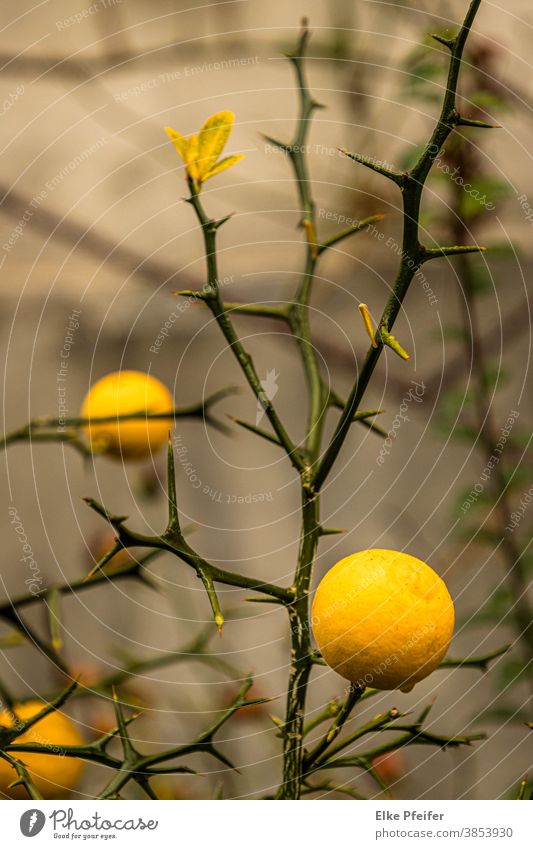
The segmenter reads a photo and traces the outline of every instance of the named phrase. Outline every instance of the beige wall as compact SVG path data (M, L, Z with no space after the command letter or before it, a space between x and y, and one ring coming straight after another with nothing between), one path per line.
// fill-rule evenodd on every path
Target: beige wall
M295 197L286 161L267 149L259 133L290 137L296 104L290 67L279 55L292 44L301 15L308 14L313 28L309 77L316 95L329 108L318 113L312 132L310 162L323 233L335 228L324 212L356 217L385 210L387 238L398 232L397 197L377 178L355 170L334 151L338 144L394 162L426 133L434 113L428 105L404 99L405 56L436 23L429 12L377 3L310 2L193 4L124 2L68 22L84 5L57 1L45 4L22 3L4 11L2 93L4 104L0 185L5 196L0 223L2 346L5 365L5 428L15 427L32 415L57 414L57 364L70 311L82 309L66 385L69 411L74 416L92 378L120 366L149 369L175 387L176 404L189 403L227 383L244 383L216 332L198 306L181 313L159 354L149 350L177 301L171 290L203 284L202 245L189 207L183 203L182 171L162 129L167 123L189 134L212 112L229 107L237 114L231 149L247 152L244 162L206 187L205 200L213 216L237 213L221 234L221 269L231 298L287 297L303 257ZM339 480L323 496L329 523L351 529L345 537L329 537L321 549L319 573L351 550L374 546L407 548L446 574L463 620L497 580L485 554L461 554L461 545L448 537L457 493L476 480L483 465L465 446L440 434L434 403L455 351L440 331L458 319L452 270L432 268L429 275L439 303L432 309L420 288L412 290L397 333L414 353L411 370L388 356L367 396L368 406L385 406L387 429L413 378L423 380L429 389L423 403L414 406L383 469L377 469L380 441L363 429L353 432ZM297 492L288 465L269 447L240 432L233 439L186 422L179 429L202 487L196 488L181 469L179 488L183 515L198 525L194 543L209 559L275 580L288 581L298 544ZM81 501L82 495L96 495L111 509L131 514L138 526L163 527L164 462L156 459L159 498L149 502L140 496L141 471L98 460L92 469L62 447L21 445L7 453L2 497L17 506L47 583L82 577L87 567L86 543L102 526ZM487 224L487 237L501 241L509 236L523 251L522 260L495 261L492 270L508 283L485 301L487 326L527 304L523 284L530 271L531 229L516 197L523 192L533 198L531 147L531 4L522 0L506 10L486 5L475 28L499 50L501 79L520 95L485 148L494 168L513 190ZM83 595L65 605L69 659L77 665L108 665L115 649L148 654L175 647L209 616L205 597L185 566L166 560L156 571L162 580L160 596L128 585ZM378 312L393 278L395 257L367 233L325 261L315 302L317 342L342 392L347 392L365 346L354 305L363 300ZM399 797L423 794L432 775L428 796L497 795L528 767L520 729L489 724L490 741L462 757L425 750L410 753L411 776L395 792ZM159 691L143 681L140 694L154 709L138 728L143 741L184 738L228 697L223 673L185 663L158 673ZM281 610L243 607L240 593L222 593L224 607L240 609L212 650L227 653L238 669L257 673L260 692L279 697L287 674L286 627ZM488 680L465 672L438 673L409 695L394 694L371 706L410 708L437 694L435 718L446 732L460 731L490 700ZM292 433L302 428L304 405L302 378L290 341L274 325L237 321L262 375L274 367L279 374L278 401ZM228 793L257 794L277 779L279 743L266 718L229 727L243 774L234 778ZM6 653L1 671L18 692L51 688L46 665L25 649ZM505 327L503 341L515 364L514 379L497 404L502 425L521 388L529 351L528 328ZM3 511L3 593L21 592L19 550ZM507 634L460 628L453 653L488 650L505 641ZM316 706L341 692L342 682L332 673L321 672L310 703ZM255 403L247 392L221 403L220 412L254 419ZM181 782L183 794L209 795L214 780ZM438 4L443 14L456 21L465 3ZM233 507L232 499L262 493L266 502ZM280 698L270 710L282 713ZM466 370L456 385L466 387Z

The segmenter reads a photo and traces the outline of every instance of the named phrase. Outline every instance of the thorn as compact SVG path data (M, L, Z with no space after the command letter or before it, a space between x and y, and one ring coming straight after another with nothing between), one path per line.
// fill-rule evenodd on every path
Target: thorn
M231 415L227 414L225 415L236 424L276 445L280 446L281 444L277 437L267 432L256 426Z
M283 735L285 727L285 723L284 720L277 716L273 714L268 714L269 718L273 723L282 733Z
M222 627L225 621L217 597L213 579L210 573L206 572L205 568L200 567L197 569L198 577L201 579L208 596L212 611L214 616L214 620L220 637L222 633Z
M119 525L124 523L129 518L128 515L115 515L110 513L106 508L93 498L89 497L82 497L82 500L90 507L112 525Z
M492 124L479 120L469 118L461 116L458 116L455 120L455 126L461 126L478 128L485 129L490 129L503 128L498 124Z
M257 596L255 597L252 596L248 597L244 597L243 601L256 603L269 604L283 605L286 603L282 600L277 598L266 596Z
M261 133L262 138L267 142L283 151L285 153L290 153L290 145L280 141L266 134Z
M377 173L381 174L394 182L401 187L404 185L405 179L405 175L402 173L388 168L381 164L378 160L374 160L356 153L352 153L343 148L337 148L342 154L363 165Z
M181 290L171 291L170 294L175 295L191 298L199 300L205 300L205 294L201 291L196 291L188 289L184 289L186 290Z
M358 307L365 329L371 341L373 349L379 346L378 345L375 338L375 331L369 310L367 304L361 303Z
M315 227L312 221L308 219L303 219L302 224L305 231L307 240L310 250L312 259L316 259L318 255L318 248L316 232Z
M527 787L527 779L528 777L526 773L526 776L521 780L519 790L517 797L517 800L524 800L525 796L525 792Z
M388 346L404 360L410 360L410 356L400 344L396 338L384 327L381 327L379 331L381 339L384 345Z
M370 410L362 410L355 413L353 417L353 421L362 421L380 414L382 414L386 411L383 409L374 409Z
M439 258L445 256L451 256L463 254L486 252L485 246L471 245L457 245L455 246L445 246L434 248L430 248L422 247L419 257L420 262L422 263L432 259Z
M447 38L438 34L432 34L431 37L438 42L442 44L452 51L455 45L455 38Z
M234 212L230 213L224 217L216 221L214 225L217 230L224 224L234 216L237 213Z
M318 247L318 253L320 254L327 249L335 245L351 235L363 231L384 218L385 218L385 214L377 214L368 217L362 220L350 227L338 233L321 243Z
M323 527L321 526L319 530L319 535L322 536L332 535L339 534L344 534L349 530L346 528L335 528Z
M417 723L421 725L426 719L433 707L436 701L436 696L434 696L422 711L417 720L416 719Z
M23 778L19 777L12 782L8 785L8 789L12 789L18 786L25 786L25 781Z

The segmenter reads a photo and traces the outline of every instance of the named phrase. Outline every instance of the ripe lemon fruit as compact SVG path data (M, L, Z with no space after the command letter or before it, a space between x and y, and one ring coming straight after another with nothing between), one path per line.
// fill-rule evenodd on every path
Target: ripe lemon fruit
M72 720L58 711L53 711L16 739L13 743L35 743L47 747L58 754L47 754L19 752L10 752L12 756L24 763L28 770L31 778L44 798L55 799L68 797L70 793L78 784L84 768L84 761L60 755L63 746L82 745L84 742ZM37 700L32 700L24 703L14 705L12 710L5 707L0 713L0 726L11 727L34 716L46 706L44 702ZM6 761L0 758L0 792L12 798L27 798L27 791L20 786L8 789L10 784L18 779L17 771Z
M92 419L110 416L121 416L137 412L162 413L172 411L174 407L172 395L166 386L156 378L146 373L130 370L109 373L94 384L84 399L80 414L83 418ZM149 419L145 417L131 420L90 424L84 428L93 450L112 457L129 460L142 460L160 448L167 441L172 419Z
M454 606L446 586L440 577L424 562L403 552L380 549L372 549L355 553L341 560L327 572L317 588L312 609L312 623L315 639L326 663L351 682L383 690L399 689L406 692L435 669L446 654L454 629Z

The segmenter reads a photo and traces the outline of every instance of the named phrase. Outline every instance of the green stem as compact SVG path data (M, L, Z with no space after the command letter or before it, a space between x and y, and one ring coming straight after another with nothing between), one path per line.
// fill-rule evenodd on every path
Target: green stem
M290 325L301 355L308 390L309 406L306 434L306 450L311 462L315 461L319 453L327 403L327 393L321 377L316 351L312 343L309 319L309 305L319 252L317 241L315 205L312 192L306 153L309 129L313 113L320 105L312 96L307 83L304 64L309 36L309 32L305 23L295 52L289 56L295 71L300 105L295 135L290 145L285 148L292 166L298 193L302 227L306 230L307 240L305 265L299 288L290 310Z
M306 144L312 114L319 105L310 95L305 75L304 60L309 34L305 23L295 53L288 56L295 68L300 104L300 111L293 143L282 148L287 152L294 172L299 198L301 219L307 238L305 266L300 284L289 312L290 326L300 353L308 390L309 404L305 446L308 463L314 463L319 455L328 399L311 336L309 317L309 305L319 251L317 243L315 205L313 200L306 156ZM309 595L320 530L319 498L310 485L310 467L301 476L302 524L299 555L294 580L295 602L288 607L291 636L291 661L287 691L285 723L283 731L283 776L277 795L278 799L299 799L302 790L304 752L303 743L307 687L313 664L309 611Z
M306 265L300 290L290 312L290 326L300 351L308 390L309 402L308 420L306 431L306 450L309 458L313 463L319 455L326 409L328 404L327 393L321 377L315 349L312 343L309 319L309 301L316 264L316 259L313 255L312 247L307 247Z
M220 295L218 280L216 237L219 224L207 216L203 208L198 189L189 177L190 202L194 209L202 230L207 266L207 284L202 293L202 298L209 307L229 346L240 366L255 396L264 409L272 427L295 469L300 472L304 467L303 461L296 447L290 438L277 414L271 401L266 394L256 371L251 357L244 348L234 328Z
M307 687L311 670L313 665L309 613L309 593L313 566L319 538L319 497L304 489L302 504L302 527L299 554L294 586L295 600L293 604L288 606L291 635L291 661L287 694L286 719L283 731L283 778L276 799L300 799L303 770L303 735Z
M354 707L361 698L366 687L351 683L349 686L348 694L338 714L334 719L328 732L309 754L305 760L306 771L317 762L330 746L340 733Z

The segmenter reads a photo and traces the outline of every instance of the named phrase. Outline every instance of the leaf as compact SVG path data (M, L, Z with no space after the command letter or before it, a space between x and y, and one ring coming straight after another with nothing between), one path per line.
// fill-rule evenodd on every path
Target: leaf
M244 154L237 154L235 155L231 155L221 160L205 175L204 179L206 180L226 170L244 158Z
M187 156L188 140L180 133L169 127L165 127L165 131L174 145L176 150L185 164L187 161Z
M195 180L199 180L198 157L198 137L196 134L192 134L187 140L187 144L185 160L189 176Z
M198 179L203 182L214 167L227 142L234 123L234 113L230 111L223 111L210 116L205 122L200 131L198 138L197 162L198 170Z
M169 127L165 127L165 131L175 146L176 150L186 166L187 172L192 179L198 179L197 159L198 155L198 140L197 136L193 134L187 138L177 131Z
M185 164L188 177L195 181L198 190L204 181L227 169L241 160L245 154L231 155L218 162L218 160L227 142L234 123L234 113L230 111L223 111L210 116L204 123L198 135L192 134L187 138L177 131L169 127L165 128L166 132Z

